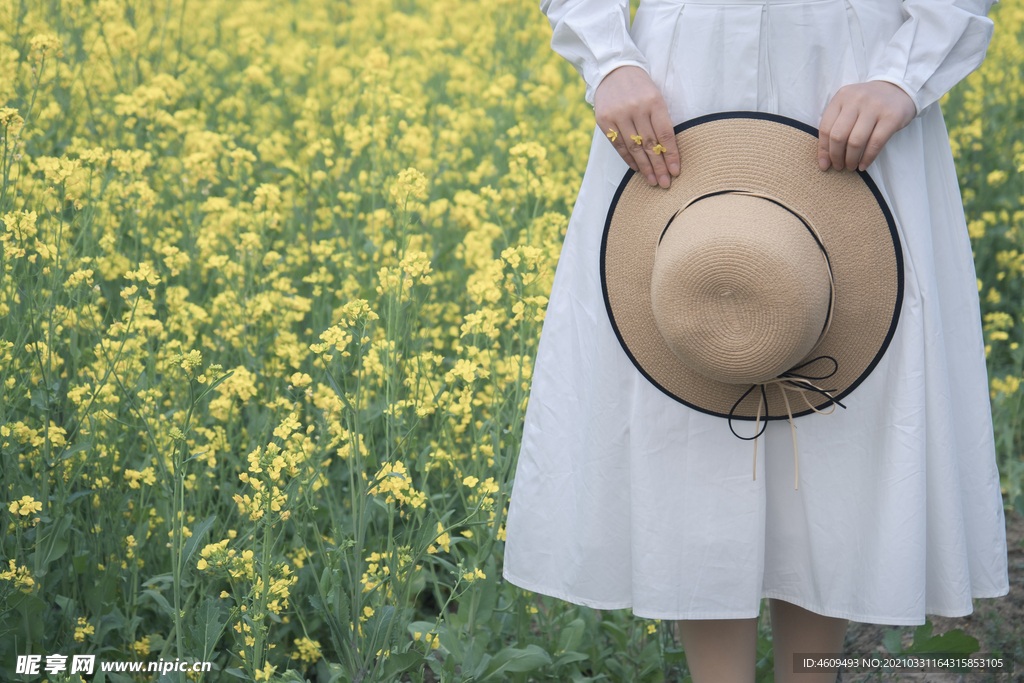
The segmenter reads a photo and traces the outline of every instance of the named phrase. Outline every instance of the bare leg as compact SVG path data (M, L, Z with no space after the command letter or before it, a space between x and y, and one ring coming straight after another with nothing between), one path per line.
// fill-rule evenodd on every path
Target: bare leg
M745 619L705 620L681 620L677 622L677 629L694 683L752 683L755 679L757 639L757 618Z
M797 674L793 672L793 654L797 652L814 653L831 653L835 655L841 654L849 620L823 616L781 600L769 599L773 639L776 683L835 683L838 671Z

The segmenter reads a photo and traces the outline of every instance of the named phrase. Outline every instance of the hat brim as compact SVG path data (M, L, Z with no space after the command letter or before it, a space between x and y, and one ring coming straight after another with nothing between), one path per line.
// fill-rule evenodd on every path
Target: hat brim
M723 112L692 119L674 127L682 168L668 189L648 185L641 175L629 170L622 179L608 212L601 244L600 267L603 295L611 324L627 356L642 375L668 396L703 413L736 419L755 420L761 395L750 386L714 381L689 368L676 357L658 331L651 306L651 276L658 239L673 215L692 199L712 193L730 190L757 193L774 199L806 218L820 234L832 268L836 303L828 331L802 362L821 357L799 371L811 376L833 375L814 383L838 401L852 392L875 368L894 336L902 306L904 287L903 253L895 221L877 186L866 172L820 171L817 161L818 130L801 122L762 112ZM764 388L768 406L761 409L761 419L786 419L789 411L795 418L827 407L834 401L814 392L803 393L807 403L789 391L789 410L779 387L770 383Z

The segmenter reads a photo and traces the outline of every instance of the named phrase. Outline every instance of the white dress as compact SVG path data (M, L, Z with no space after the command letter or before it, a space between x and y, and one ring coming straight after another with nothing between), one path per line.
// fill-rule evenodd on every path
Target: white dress
M645 68L666 97L673 123L720 110L754 110L778 113L816 127L830 98L844 84L881 79L900 85L915 101L919 116L891 139L869 170L896 217L905 257L905 300L894 339L875 369L834 414L797 417L800 486L795 491L793 442L787 421L771 422L760 442L754 480L751 443L733 437L723 419L692 410L662 393L635 369L614 335L600 291L599 250L607 209L627 167L598 130L561 253L538 351L507 523L503 577L518 587L599 609L631 608L638 617L666 619L755 618L762 598L779 598L823 615L877 624L923 624L927 615L960 616L972 613L972 600L1009 593L1004 518L994 447L975 271L948 137L937 99L982 62L993 28L985 0L643 0L630 30L628 0L543 0L541 7L553 26L552 48L576 66L587 83L588 102L602 77L621 64Z

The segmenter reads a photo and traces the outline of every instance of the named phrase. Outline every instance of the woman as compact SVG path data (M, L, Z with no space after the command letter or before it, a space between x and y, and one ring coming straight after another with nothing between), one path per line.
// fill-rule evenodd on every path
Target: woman
M631 607L639 617L676 620L695 682L753 681L757 618L762 598L770 598L777 681L791 681L793 652L841 652L848 620L893 625L925 623L926 615L961 616L972 613L972 600L1008 594L1004 517L996 467L974 267L939 97L981 63L993 30L984 0L644 0L630 29L628 0L543 0L541 6L553 26L552 47L581 72L598 120L588 166L563 246L538 352L508 521L504 578L523 588L604 610ZM692 410L664 395L635 370L613 334L602 298L598 261L602 230L612 196L628 167L666 188L681 166L672 124L730 109L772 112L818 127L820 172L845 173L867 169L895 216L905 255L905 298L897 331L879 365L845 401L847 410L798 418L801 486L795 491L789 424L769 422L756 478L750 478L750 444L723 430L722 419ZM800 676L799 681L834 681L836 672Z

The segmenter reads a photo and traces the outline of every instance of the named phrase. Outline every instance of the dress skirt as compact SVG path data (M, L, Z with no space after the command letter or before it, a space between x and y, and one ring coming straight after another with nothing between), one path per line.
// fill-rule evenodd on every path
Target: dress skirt
M788 421L772 421L759 441L755 476L752 442L735 438L724 419L693 410L664 394L636 370L613 333L602 295L598 255L607 211L627 167L598 129L559 260L539 345L507 521L503 577L515 586L599 609L631 608L638 617L665 619L727 619L756 617L763 598L779 598L822 615L891 626L923 624L928 614L952 617L972 613L972 600L1008 594L1004 513L996 464L976 278L948 136L938 104L931 104L891 139L868 171L894 213L905 257L905 294L896 334L874 371L843 401L847 409L796 418L800 487L795 489L794 444ZM816 127L828 102L842 85L865 81L874 35L891 36L904 20L898 0L772 0L643 0L630 31L677 123L715 111L748 110L778 113Z

